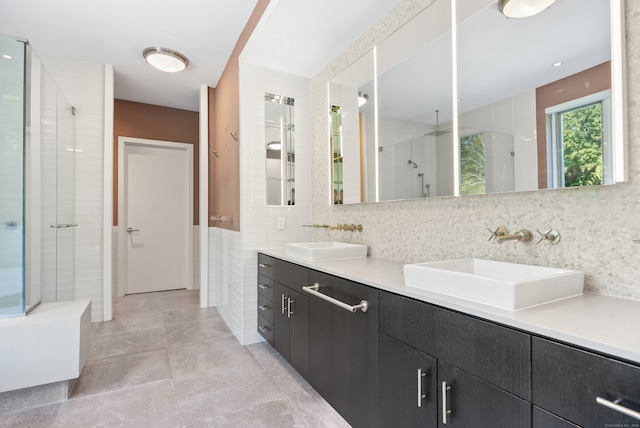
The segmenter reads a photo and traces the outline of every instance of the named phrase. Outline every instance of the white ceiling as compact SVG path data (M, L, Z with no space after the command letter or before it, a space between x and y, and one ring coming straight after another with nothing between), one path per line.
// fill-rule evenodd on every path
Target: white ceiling
M197 111L200 85L216 86L239 36L258 0L121 0L99 1L64 0L0 0L0 34L27 38L35 51L69 58L114 65L115 74L115 98ZM268 21L261 23L259 36L253 39L251 53L248 57L253 63L307 77L314 74L394 6L400 0L325 0L321 1L271 0ZM142 57L143 48L158 45L176 50L190 58L189 68L181 73L162 73L148 66Z

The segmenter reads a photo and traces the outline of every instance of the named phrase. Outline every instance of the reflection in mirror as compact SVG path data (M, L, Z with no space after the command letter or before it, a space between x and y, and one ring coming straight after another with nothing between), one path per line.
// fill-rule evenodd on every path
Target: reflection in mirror
M379 201L387 200L454 195L453 164L453 135L451 131L452 109L452 61L451 0L437 0L377 46L378 72L377 82L378 116L378 137Z
M457 0L457 38L459 135L461 159L461 194L481 193L480 176L471 181L472 171L484 173L484 193L615 183L613 169L611 47L610 3L603 0L561 0L535 16L519 19L508 19L500 13L496 0ZM475 160L463 158L463 152ZM484 166L478 166L481 158Z
M266 204L279 206L286 205L295 205L295 160L294 115L294 99L279 95L265 93L265 122L266 178Z
M330 145L332 204L344 204L376 201L375 161L376 151L375 128L374 51L369 51L328 83L331 127Z

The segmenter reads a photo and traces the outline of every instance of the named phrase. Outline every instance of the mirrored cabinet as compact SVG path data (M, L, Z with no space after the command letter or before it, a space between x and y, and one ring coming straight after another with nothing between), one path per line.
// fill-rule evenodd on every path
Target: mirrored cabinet
M265 138L266 204L278 206L295 205L295 135L294 112L294 99L287 96L265 93Z
M515 18L501 8L498 0L435 0L401 27L332 79L328 86L332 126L331 147L336 152L335 122L340 119L341 187L344 197L334 197L333 203L355 203L444 196L459 196L582 186L609 185L628 180L626 143L624 53L624 22L622 0L561 0L531 16ZM369 96L365 105L358 105L358 96L364 92ZM339 106L340 117L334 114Z

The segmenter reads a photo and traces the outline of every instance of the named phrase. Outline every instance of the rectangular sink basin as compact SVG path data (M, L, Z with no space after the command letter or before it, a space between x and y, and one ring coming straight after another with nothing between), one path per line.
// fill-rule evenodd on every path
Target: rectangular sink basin
M367 257L367 247L366 245L337 242L311 242L309 243L291 243L285 244L285 251L287 255L310 261L317 261L362 258Z
M513 311L561 299L583 294L584 272L577 271L487 260L471 258L452 260L404 265L405 284L410 287L418 288Z

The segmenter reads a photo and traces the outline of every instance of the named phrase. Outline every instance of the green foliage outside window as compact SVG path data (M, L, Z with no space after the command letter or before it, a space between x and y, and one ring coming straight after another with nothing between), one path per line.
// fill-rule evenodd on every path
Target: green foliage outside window
M486 192L485 169L484 132L475 134L460 138L460 156L461 178L460 182L461 186L461 195L483 194Z
M602 126L601 111L601 103L592 105L568 112L562 114L563 143L564 161L565 187L599 185L603 182Z

